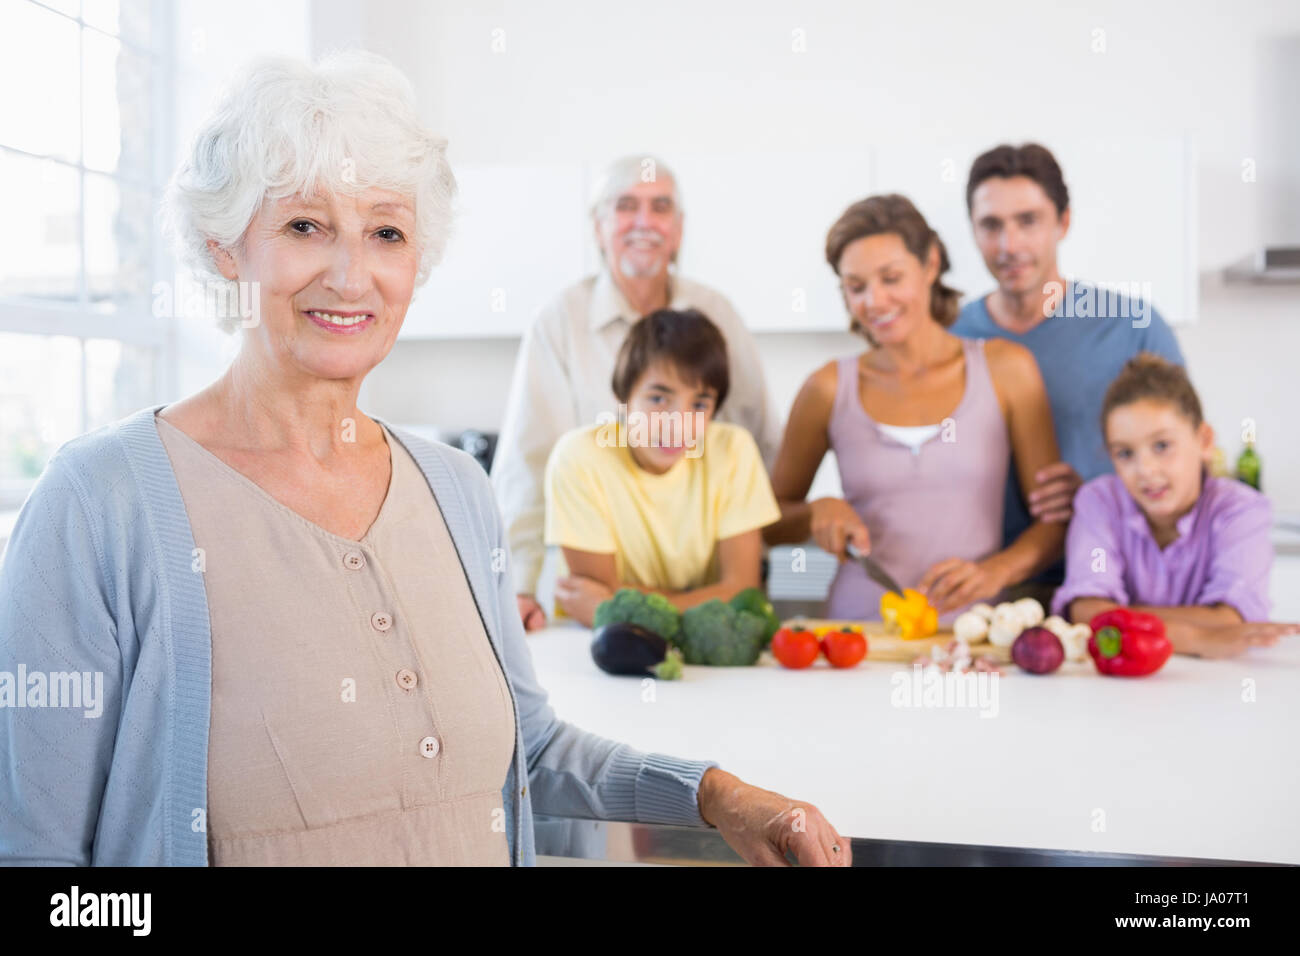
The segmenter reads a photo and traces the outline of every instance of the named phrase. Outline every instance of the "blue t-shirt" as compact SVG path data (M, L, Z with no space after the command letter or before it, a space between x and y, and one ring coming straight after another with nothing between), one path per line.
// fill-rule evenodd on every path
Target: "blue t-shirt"
M1045 383L1061 457L1073 467L1085 482L1113 470L1101 430L1100 417L1104 394L1125 363L1139 352L1150 351L1182 366L1185 362L1173 332L1153 306L1086 283L1069 283L1053 316L1022 335L1003 329L993 321L983 296L964 305L950 332L968 338L1004 338L1027 347L1035 356ZM1004 547L1014 541L1032 522L1013 464L1009 475L1004 516ZM1059 584L1063 577L1063 565L1059 563L1036 580Z

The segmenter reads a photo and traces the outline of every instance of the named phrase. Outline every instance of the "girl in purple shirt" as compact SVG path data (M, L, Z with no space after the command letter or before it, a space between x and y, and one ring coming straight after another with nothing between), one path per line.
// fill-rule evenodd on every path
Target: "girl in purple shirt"
M1160 616L1176 651L1206 657L1230 657L1253 645L1273 645L1281 635L1300 632L1300 625L1269 623L1268 583L1272 558L1270 503L1260 492L1232 479L1207 476L1206 467L1214 447L1214 431L1203 418L1200 403L1184 369L1148 352L1129 361L1107 390L1102 409L1102 429L1116 473L1089 480L1077 493L1066 545L1067 577L1052 601L1053 612L1079 622L1118 606L1128 606Z

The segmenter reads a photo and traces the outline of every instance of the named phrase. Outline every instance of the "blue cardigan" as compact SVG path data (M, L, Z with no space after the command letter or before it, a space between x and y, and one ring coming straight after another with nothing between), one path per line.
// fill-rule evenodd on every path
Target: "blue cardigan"
M103 674L102 715L89 718L81 707L22 707L0 698L0 864L206 865L207 753L211 691L209 614L202 576L191 569L194 542L183 500L153 417L159 404L70 441L55 454L20 512L0 572L0 672L9 672L12 691L18 673L98 672ZM532 806L545 815L704 826L697 804L700 777L713 763L643 753L559 721L537 681L516 604L501 518L486 474L470 455L387 426L418 463L438 503L467 576L482 621L511 689L516 717L516 747L502 793L512 865L535 863Z

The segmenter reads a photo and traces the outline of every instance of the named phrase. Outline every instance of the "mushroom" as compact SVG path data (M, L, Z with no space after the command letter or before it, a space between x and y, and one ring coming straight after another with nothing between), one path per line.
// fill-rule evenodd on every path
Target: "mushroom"
M1010 647L1027 625L1023 625L1021 616L1015 607L1009 603L1004 603L997 607L988 632L988 638L990 642L999 647Z
M986 638L989 631L989 621L973 609L960 614L953 622L953 628L954 636L959 640L963 640L969 644L982 643Z
M1086 623L1067 625L1064 634L1058 634L1065 652L1066 660L1071 661L1085 661L1089 656L1087 646L1092 633L1090 626Z
M1063 638L1072 626L1074 626L1058 615L1053 615L1046 618L1041 625L1059 638Z
M1020 617L1024 628L1038 626L1044 619L1044 608L1035 598L1024 598L1014 602L1013 606Z

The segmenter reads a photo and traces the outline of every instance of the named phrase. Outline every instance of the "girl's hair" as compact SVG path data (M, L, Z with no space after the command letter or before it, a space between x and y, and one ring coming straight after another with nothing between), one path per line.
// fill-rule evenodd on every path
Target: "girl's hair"
M1101 415L1102 432L1106 434L1106 425L1110 412L1119 407L1145 400L1152 400L1170 404L1196 428L1203 422L1202 406L1184 368L1150 352L1142 352L1128 361L1108 387L1103 400Z
M729 388L729 363L725 339L715 325L696 309L680 310L662 309L643 317L631 327L620 349L611 382L613 391L620 402L626 403L636 383L649 367L659 361L669 361L684 377L716 390L715 412L722 407Z
M931 288L930 312L941 325L948 327L956 320L959 310L960 292L945 285L941 278L951 267L944 243L909 199L897 193L869 197L850 206L830 229L826 242L826 260L838 276L839 262L846 248L853 242L873 235L894 234L900 237L906 249L924 265L932 247L937 247L939 258L939 273ZM854 318L850 330L859 332L859 325Z

